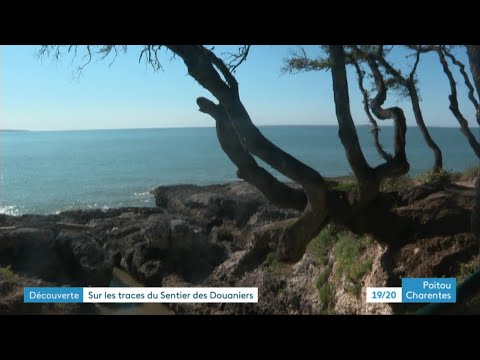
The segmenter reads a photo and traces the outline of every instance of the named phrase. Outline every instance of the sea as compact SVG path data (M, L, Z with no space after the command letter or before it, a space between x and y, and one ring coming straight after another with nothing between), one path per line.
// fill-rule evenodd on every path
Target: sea
M0 131L0 214L18 215L27 214L52 214L67 210L122 207L150 207L155 205L150 190L161 185L184 184L218 184L236 181L236 168L223 152L218 142L214 128L163 128L159 129L141 129L66 131ZM260 128L263 134L280 147L327 177L350 175L351 171L338 136L338 126L269 126ZM461 171L480 163L458 128L430 128L431 134L443 151L445 170ZM411 169L410 174L414 175L430 169L433 161L433 154L425 144L418 127L409 127L407 134L407 151ZM370 164L374 166L382 162L375 150L370 126L359 126L357 130L364 153ZM391 152L393 137L393 127L383 127L380 133L382 142ZM286 178L274 171L272 172L282 180ZM271 170L267 165L259 161L260 164ZM477 135L480 129L472 129Z

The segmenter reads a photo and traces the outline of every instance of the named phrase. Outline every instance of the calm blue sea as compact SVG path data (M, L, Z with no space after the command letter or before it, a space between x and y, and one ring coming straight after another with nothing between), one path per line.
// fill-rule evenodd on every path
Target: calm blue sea
M204 184L223 183L236 180L235 169L219 146L214 128L183 128L179 129L147 129L47 132L0 132L0 214L53 213L71 209L104 208L130 206L153 206L154 202L148 191L157 186L171 184ZM262 132L276 144L319 171L325 176L339 176L351 173L335 126L280 126L260 128ZM477 164L478 160L458 129L444 128L431 128L431 134L443 150L446 169L459 171ZM432 163L432 153L424 144L418 128L409 128L407 138L409 158L413 175L429 169ZM373 166L381 161L373 148L369 126L358 127L359 136L366 156ZM393 128L387 127L381 130L382 143L390 144L393 137Z

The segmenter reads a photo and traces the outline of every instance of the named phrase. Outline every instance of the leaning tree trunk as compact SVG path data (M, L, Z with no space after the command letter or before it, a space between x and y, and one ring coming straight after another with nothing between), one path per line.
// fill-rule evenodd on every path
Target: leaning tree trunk
M200 45L167 45L169 49L183 60L191 76L217 99L221 108L226 114L232 127L236 134L243 149L249 153L256 156L287 177L301 185L308 201L300 217L278 233L278 254L283 261L298 262L304 254L308 244L320 231L326 223L327 215L327 186L322 176L316 171L276 146L264 136L252 122L250 116L241 102L238 90L238 83L223 61L216 56L213 52ZM205 104L205 100L200 100L200 104ZM252 180L246 176L247 181ZM252 185L256 186L254 181Z
M344 50L342 45L330 45L329 48L331 64L334 98L337 119L339 126L339 137L345 150L348 162L353 171L358 182L360 199L359 200L360 204L367 206L375 199L378 194L380 184L376 177L374 172L367 162L362 151L350 109L348 86L346 71L345 56Z

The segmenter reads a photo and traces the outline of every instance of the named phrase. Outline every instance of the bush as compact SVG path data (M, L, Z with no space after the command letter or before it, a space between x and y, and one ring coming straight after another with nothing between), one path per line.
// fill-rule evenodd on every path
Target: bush
M319 296L321 304L326 308L330 310L332 297L333 294L331 286L328 281L332 271L332 266L327 266L317 277L316 285L319 292Z
M270 252L272 253L268 253L265 259L265 265L268 267L276 267L280 265L281 263L276 253L274 252Z
M329 190L333 190L345 192L350 192L356 190L358 187L356 182L350 181L349 181L348 181L326 180L327 186Z
M319 295L321 304L328 308L332 298L332 290L330 284L326 283L319 288Z
M13 278L15 275L15 274L12 270L10 265L9 265L5 267L0 267L0 278L9 279Z
M380 191L385 192L396 192L403 195L413 188L415 185L415 181L411 177L407 175L397 177L385 179L382 183L380 187Z
M332 246L336 240L336 230L334 226L328 223L318 236L313 239L310 243L308 247L308 251L313 254L317 262L321 265L328 265L328 253Z
M437 171L428 171L421 174L416 177L416 180L422 184L445 184L450 183L458 179L458 175L443 169Z
M337 263L337 276L345 276L346 280L352 283L353 291L356 296L360 295L361 286L360 281L367 272L371 270L373 262L371 258L363 256L362 255L370 241L367 237L362 237L356 238L351 232L344 231L338 235L338 241L335 252Z

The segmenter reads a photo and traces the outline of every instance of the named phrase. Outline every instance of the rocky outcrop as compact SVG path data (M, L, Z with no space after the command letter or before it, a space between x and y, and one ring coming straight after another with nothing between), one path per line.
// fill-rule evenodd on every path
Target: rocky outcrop
M198 224L207 226L207 233L213 226L222 224L225 221L232 222L238 227L243 227L249 219L261 206L265 206L267 203L266 199L253 187L243 182L237 182L225 185L214 185L201 187L192 185L163 186L157 188L152 191L154 197L157 205L168 212L178 214L190 218L194 222Z
M111 280L113 265L110 256L88 232L73 230L65 230L62 223L58 224L53 222L36 222L31 221L27 228L20 225L9 229L5 227L0 232L0 266L10 266L15 273L30 277L35 277L61 285L66 284L86 286L107 286Z
M11 266L12 270L30 282L47 281L54 285L108 286L112 276L112 266L120 267L146 286L242 286L259 288L259 304L170 304L174 312L184 314L316 314L333 313L378 314L401 313L405 309L386 305L366 304L363 295L366 286L398 286L403 276L453 276L464 263L470 261L478 254L478 247L470 230L470 215L475 203L474 189L452 185L415 188L401 199L398 195L397 207L390 209L391 217L397 219L391 226L397 229L398 242L381 245L374 240L361 250L360 259L368 259L369 269L354 281L344 273L335 242L330 244L320 260L317 250L308 250L300 262L290 265L279 262L275 256L279 230L300 214L295 211L280 209L270 205L262 195L247 183L237 183L201 187L189 185L163 186L152 191L158 207L75 211L46 216L28 215L18 217L0 216L0 267ZM24 311L12 299L13 284L3 287L0 311ZM352 235L352 242L361 237Z
M383 246L374 241L362 251L371 263L370 268L355 285L339 270L340 266L336 253L336 244L330 248L328 265L321 264L310 251L296 265L287 265L274 260L275 242L268 233L268 228L296 216L295 212L288 213L264 204L250 218L242 229L244 238L239 249L232 252L228 259L214 269L212 273L201 285L208 286L251 286L259 288L259 304L171 304L175 312L190 314L322 314L327 313L350 314L381 314L404 313L407 308L382 304L366 304L364 295L366 286L400 286L402 277L433 277L456 276L464 264L474 259L478 252L478 247L470 230L469 217L474 204L474 193L471 188L447 184L439 186L422 187L412 190L392 211L403 226L400 233L400 242ZM208 241L222 239L226 242L237 236L234 231L224 229L223 225L212 229ZM319 278L324 275L330 288L327 302L323 303L319 291ZM186 286L191 285L180 277L169 277L164 280L163 286Z

